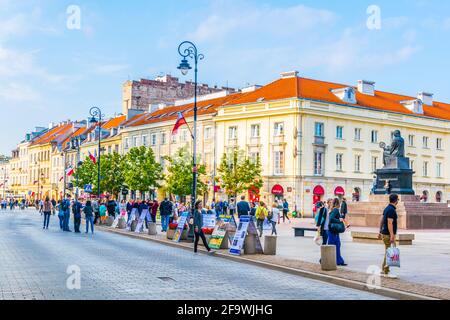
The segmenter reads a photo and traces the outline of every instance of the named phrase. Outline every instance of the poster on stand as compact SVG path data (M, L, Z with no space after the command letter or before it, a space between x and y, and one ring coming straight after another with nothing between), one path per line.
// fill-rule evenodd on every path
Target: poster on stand
M240 255L242 251L244 243L245 237L246 237L248 228L251 221L251 217L249 216L241 216L240 221L232 241L230 250L230 254L236 255Z
M139 233L143 231L143 226L145 219L146 216L149 210L148 209L144 209L141 214L139 218L138 223L136 228L135 233Z
M180 241L182 233L183 233L184 227L187 221L189 214L188 212L183 212L179 218L178 221L178 226L173 237L173 241L178 242Z
M216 216L213 214L203 214L203 227L206 228L215 228L216 224Z
M227 232L227 224L222 221L219 221L215 228L213 232L209 243L209 247L217 250L221 248L223 240L224 239Z

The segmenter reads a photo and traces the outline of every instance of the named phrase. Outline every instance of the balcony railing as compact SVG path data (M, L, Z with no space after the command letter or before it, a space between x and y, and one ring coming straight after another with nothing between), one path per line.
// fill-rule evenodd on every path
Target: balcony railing
M276 144L284 144L285 142L285 136L283 135L276 135L278 136L274 136L273 139L273 143Z

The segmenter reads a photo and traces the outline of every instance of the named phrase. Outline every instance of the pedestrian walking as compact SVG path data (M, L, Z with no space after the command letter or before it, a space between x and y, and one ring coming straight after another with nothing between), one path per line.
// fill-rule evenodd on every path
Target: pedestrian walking
M101 224L102 224L106 223L107 215L107 209L106 204L105 202L101 202L101 204L99 206L99 213Z
M237 207L238 217L245 216L249 215L251 210L249 203L246 201L245 200L245 196L241 196L241 202L240 200L237 204Z
M345 196L342 200L341 206L340 209L341 218L343 218L344 222L344 223L346 226L347 229L348 227L349 229L350 225L347 219L348 209L348 208Z
M264 222L268 214L266 206L264 202L262 200L257 208L255 214L257 221L257 227L260 232L260 237L262 237L263 233L263 228Z
M205 247L209 253L211 250L208 244L202 229L203 225L203 207L202 202L203 201L199 200L195 203L194 218L194 233L195 237L194 246L194 253L197 253L197 249L199 240L201 238Z
M280 212L278 204L275 201L272 205L271 211L270 212L268 216L268 219L272 226L272 231L271 235L277 235L276 225L279 220L280 214Z
M69 227L70 217L70 212L71 202L70 204L71 196L68 194L67 194L65 199L62 201L61 205L61 209L63 212L63 231L68 232L72 232Z
M100 219L99 206L99 199L94 199L94 201L92 201L92 204L94 216L94 224L98 224Z
M89 232L89 226L93 235L94 233L94 214L93 210L92 203L89 199L86 203L85 208L84 206L83 211L85 214L86 228L86 232L84 233L88 234Z
M316 225L319 233L322 238L322 244L325 245L328 243L328 233L329 215L330 211L328 209L327 205L331 206L331 201L333 201L329 199L327 203L323 203L322 201L319 201L316 205L318 212L316 216Z
M234 216L233 215L235 214L236 208L235 199L233 198L231 198L229 205L229 211L230 215Z
M72 211L74 218L74 232L76 233L80 233L81 217L82 204L76 199L73 204L72 207Z
M53 209L53 206L49 198L50 197L46 197L45 202L44 200L43 208L44 220L43 229L48 229L51 213Z
M119 205L119 209L120 215L121 218L125 218L127 215L127 204L125 200L122 200Z
M288 220L290 224L291 222L291 221L288 215L289 211L289 205L287 201L287 199L283 199L282 207L283 217L283 223L285 223L285 219L287 218L287 220Z
M56 213L56 207L57 203L55 199L53 197L51 201L53 207L52 210L52 215L55 215Z
M398 217L396 209L399 202L399 196L396 194L391 194L389 197L389 205L385 209L381 218L380 224L380 228L379 239L384 241L385 251L384 260L382 266L382 275L392 278L396 278L396 276L390 274L390 269L386 262L386 258L387 250L392 246L396 246L397 223Z
M161 202L160 206L160 210L161 222L162 232L167 232L170 218L171 214L172 216L173 207L172 203L169 201L167 197Z
M117 204L114 200L107 197L107 202L106 204L107 208L108 216L115 218L116 214L116 210Z
M332 203L332 210L330 213L329 223L328 238L328 245L336 245L336 262L338 266L347 266L347 265L341 255L341 248L340 233L345 232L345 226L341 217L339 209L340 207L340 200L337 198L335 198Z
M156 220L157 212L159 208L159 204L157 200L155 199L152 205L151 206L151 218L153 223L156 223Z
M253 201L250 205L251 209L250 207L250 217L251 215L254 219L256 215L256 203L254 202Z

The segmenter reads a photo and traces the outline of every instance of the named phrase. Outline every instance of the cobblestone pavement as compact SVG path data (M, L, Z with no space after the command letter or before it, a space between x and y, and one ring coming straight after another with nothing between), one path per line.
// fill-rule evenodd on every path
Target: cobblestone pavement
M35 210L31 211L0 212L0 299L78 299L167 299L171 300L194 299L222 299L226 300L249 299L347 299L355 300L368 299L384 299L383 297L369 293L337 286L296 276L202 254L196 255L184 250L104 232L98 232L93 235L63 233L59 229L57 216L52 216L50 230L43 230L41 226L42 217ZM66 272L70 266L79 267L81 276L80 289L69 290L66 281L74 277Z

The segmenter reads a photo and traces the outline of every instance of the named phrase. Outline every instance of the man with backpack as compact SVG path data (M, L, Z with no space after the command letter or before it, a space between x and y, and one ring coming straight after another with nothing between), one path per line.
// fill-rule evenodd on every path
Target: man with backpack
M77 200L75 200L72 206L72 210L74 217L74 229L75 233L80 233L81 217L82 204Z
M73 232L69 229L70 215L70 208L71 204L70 202L71 196L68 194L67 194L65 199L61 202L61 205L60 209L63 213L64 218L63 223L63 231L68 232Z

